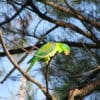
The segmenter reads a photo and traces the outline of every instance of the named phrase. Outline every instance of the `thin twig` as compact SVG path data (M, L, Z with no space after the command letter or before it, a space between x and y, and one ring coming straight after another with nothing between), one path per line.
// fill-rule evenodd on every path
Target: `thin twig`
M45 80L46 78L46 86L47 94L50 95L49 91L49 87L48 83L49 79L49 73L50 75L49 71L50 72L49 68L50 70L50 65L52 60L57 53L55 55L51 57L49 62L48 63L46 67ZM46 99L48 100L48 98Z
M51 58L46 67L45 77L46 81L46 88L48 95L49 93L49 89L48 91L49 87L48 85L49 77L49 72L50 64L52 60Z
M86 50L90 56L95 62L96 60L94 56L93 55L86 46L81 39L80 42L81 42L83 46ZM98 66L99 66L96 61L96 68Z

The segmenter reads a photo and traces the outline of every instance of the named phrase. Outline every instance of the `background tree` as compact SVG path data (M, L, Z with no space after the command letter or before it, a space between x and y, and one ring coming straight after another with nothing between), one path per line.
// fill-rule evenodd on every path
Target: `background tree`
M47 100L63 100L70 99L68 100L81 99L94 91L98 91L95 94L99 93L100 85L100 74L99 76L100 68L100 25L100 4L99 0L33 0L6 0L0 0L0 30L3 32L0 32L1 40L1 45L2 43L1 50L0 55L1 59L1 63L5 63L5 62L10 63L5 65L6 67L7 73L5 73L3 65L0 67L2 68L1 73L1 83L5 83L8 84L7 80L12 73L17 73L16 77L11 77L9 78L14 79L19 81L22 75L30 82L23 85L26 81L25 82L24 77L21 82L23 87L20 88L20 95L24 94L23 95L22 99L29 99L29 100L33 99L38 100L40 95L36 95L36 89L32 88L35 84L42 92L45 95L43 99L46 97ZM34 55L35 50L39 49L40 47L48 41L53 41L60 42L68 44L71 48L71 53L69 57L65 57L64 55L58 54L53 57L48 65L46 65L43 63L38 63L32 70L29 75L25 72L26 67L28 67L27 61ZM11 61L14 66L12 69ZM13 71L17 68L18 72ZM9 60L10 61L5 57L8 56ZM21 99L21 96L17 97ZM2 46L7 46L4 48ZM97 95L98 99L96 100L100 99ZM7 50L9 51L7 54ZM13 60L11 59L13 56ZM26 84L26 89L25 87ZM19 92L15 93L16 94Z

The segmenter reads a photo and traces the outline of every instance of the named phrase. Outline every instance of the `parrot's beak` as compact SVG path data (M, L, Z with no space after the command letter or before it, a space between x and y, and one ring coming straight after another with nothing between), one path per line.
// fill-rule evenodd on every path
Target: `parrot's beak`
M70 53L70 51L65 51L64 54L66 56L68 56Z

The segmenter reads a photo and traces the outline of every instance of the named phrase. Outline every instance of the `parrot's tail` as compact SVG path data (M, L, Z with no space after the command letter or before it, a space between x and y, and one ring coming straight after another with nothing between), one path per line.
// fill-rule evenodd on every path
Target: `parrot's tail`
M32 60L36 57L33 57L27 62L28 64L32 62Z
M31 63L27 69L26 72L29 72L37 61L38 61L37 57L35 57L28 62L29 63Z

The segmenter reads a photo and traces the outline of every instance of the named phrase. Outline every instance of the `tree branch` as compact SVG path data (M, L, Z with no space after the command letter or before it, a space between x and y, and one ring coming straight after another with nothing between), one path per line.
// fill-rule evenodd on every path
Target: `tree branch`
M41 83L32 77L29 76L28 73L24 72L14 59L13 59L8 50L6 47L6 46L2 37L2 32L0 30L0 41L5 52L7 56L12 63L16 68L25 78L38 86L45 95L46 96L47 96L47 92L45 87L41 85Z

